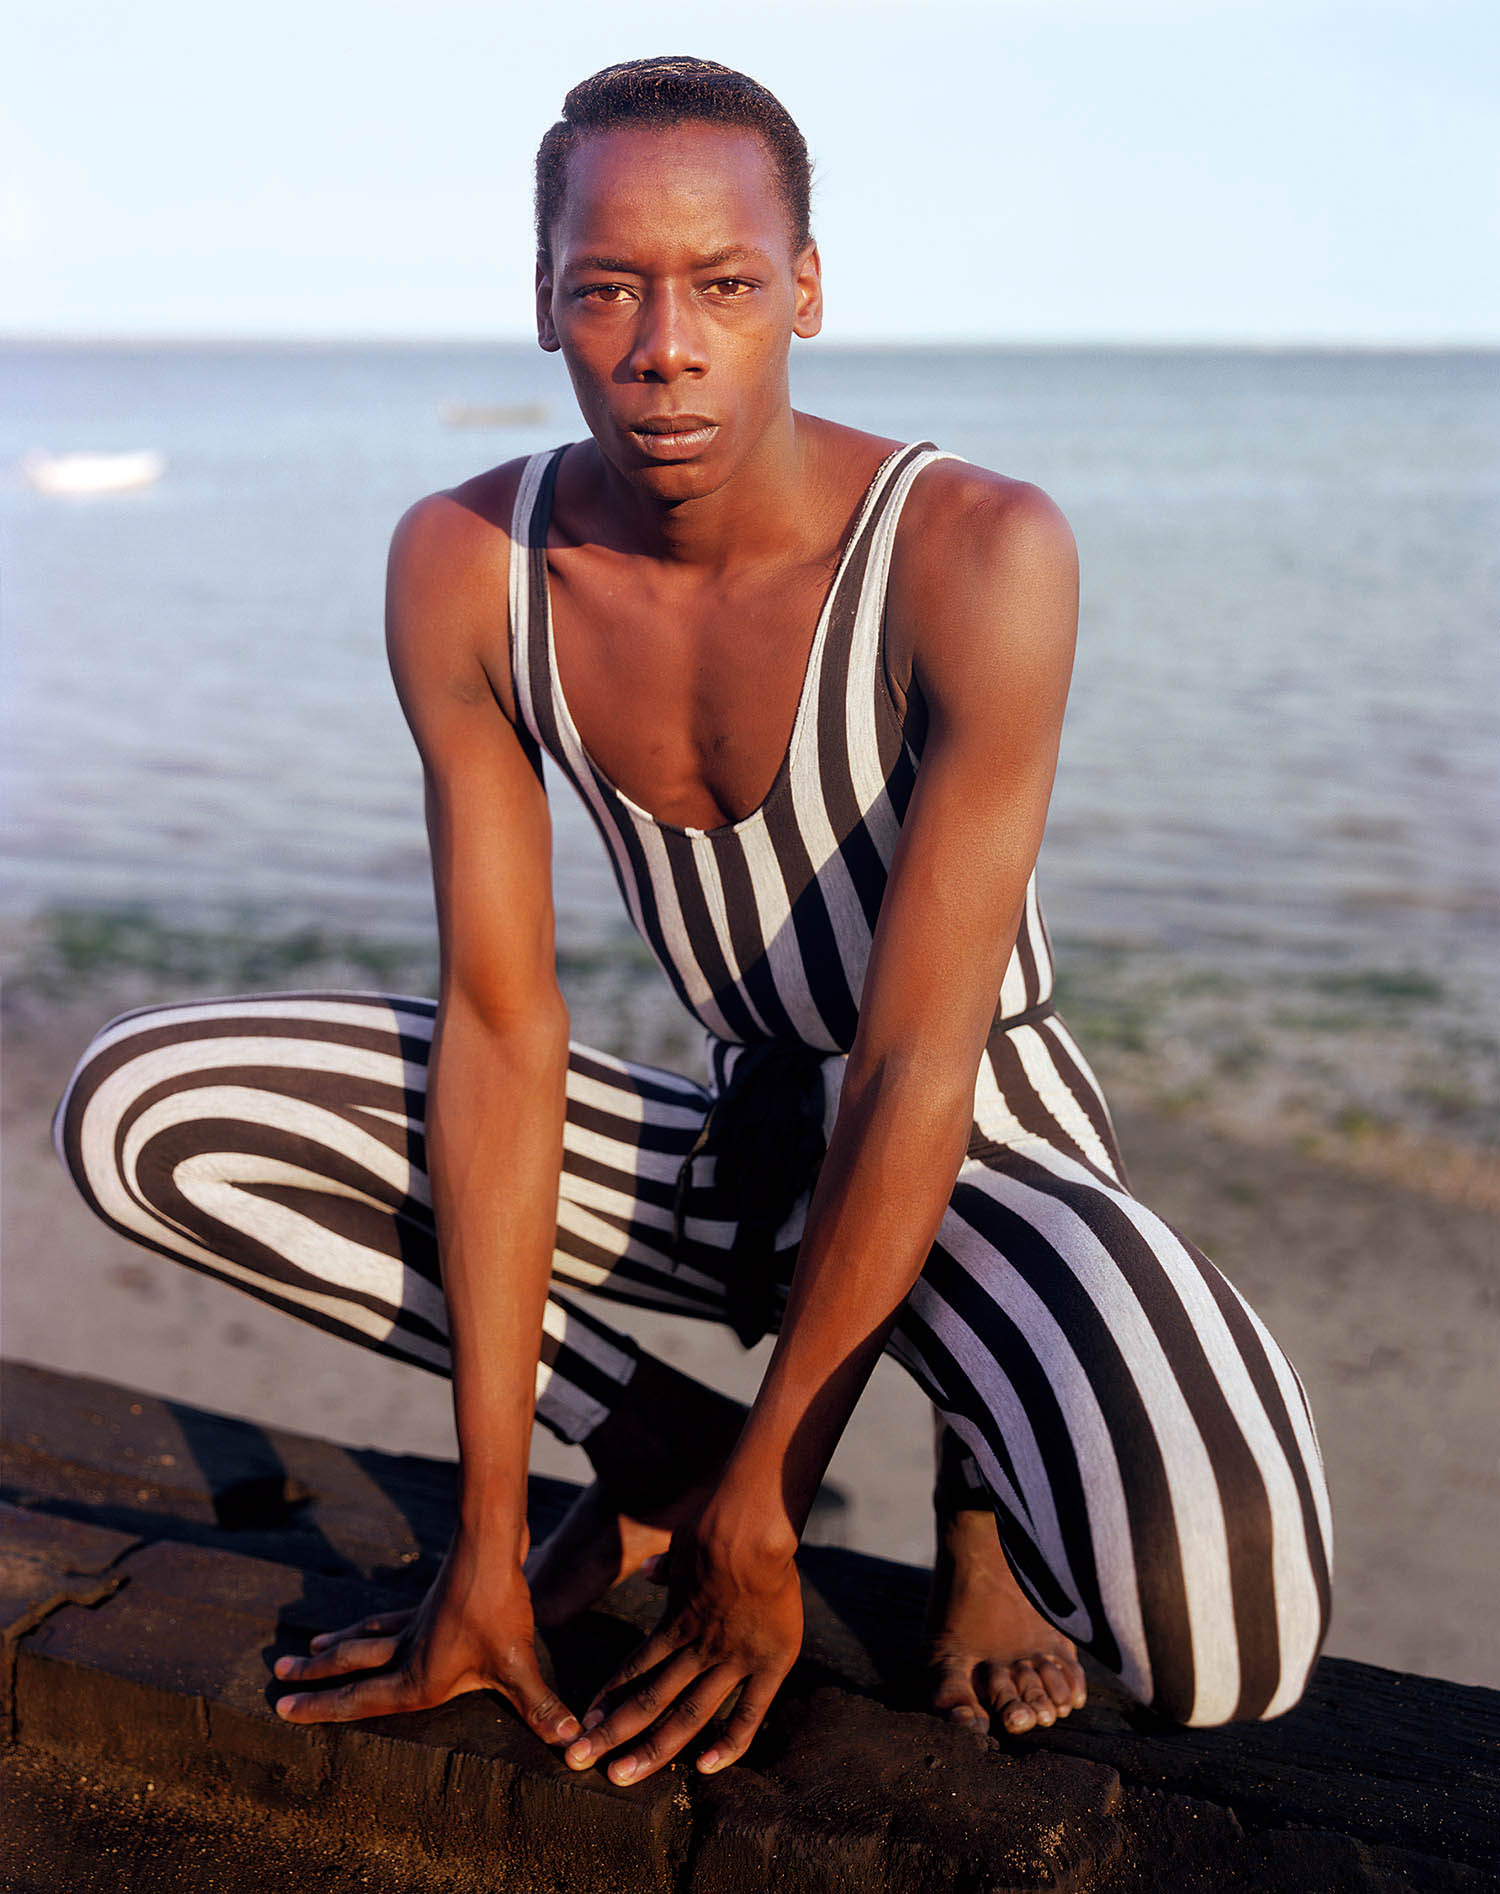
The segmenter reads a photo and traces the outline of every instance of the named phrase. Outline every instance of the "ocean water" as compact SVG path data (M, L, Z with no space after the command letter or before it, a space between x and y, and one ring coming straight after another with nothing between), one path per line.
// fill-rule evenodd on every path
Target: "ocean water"
M813 343L793 357L798 405L880 432L939 445L1047 488L1066 510L1081 544L1084 600L1078 667L1042 867L1044 898L1058 939L1256 970L1420 969L1494 1020L1500 889L1500 675L1496 643L1500 356L1486 354L827 349ZM11 940L45 907L143 902L169 919L246 914L409 939L432 925L417 765L383 666L381 602L385 548L395 519L419 494L583 431L557 362L523 346L116 347L0 346L4 870L0 920ZM575 943L609 942L624 920L588 820L562 787L555 794L560 932ZM46 497L25 487L18 463L32 449L160 449L168 470L150 490L85 500ZM447 401L546 404L545 422L486 431L445 424Z

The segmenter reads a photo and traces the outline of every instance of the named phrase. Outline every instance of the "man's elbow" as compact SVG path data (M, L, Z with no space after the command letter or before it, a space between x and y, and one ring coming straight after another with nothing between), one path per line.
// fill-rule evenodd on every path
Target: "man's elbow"
M904 1146L925 1146L946 1154L951 1146L960 1160L972 1127L974 1075L966 1072L966 1061L946 1048L916 1041L868 1051L856 1046L847 1063L840 1099L840 1119L848 1118L868 1128L881 1121L898 1126Z
M555 986L541 989L523 999L511 995L503 999L457 987L443 993L437 1030L441 1042L450 1045L459 1038L474 1046L482 1056L509 1071L542 1077L566 1066L569 1051L570 1013L561 991Z

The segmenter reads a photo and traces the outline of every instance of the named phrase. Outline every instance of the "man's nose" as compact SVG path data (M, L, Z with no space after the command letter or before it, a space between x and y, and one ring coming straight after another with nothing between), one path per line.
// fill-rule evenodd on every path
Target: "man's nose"
M654 288L643 301L628 362L632 379L669 381L684 375L705 372L707 361L700 320L692 306L691 293L667 284Z

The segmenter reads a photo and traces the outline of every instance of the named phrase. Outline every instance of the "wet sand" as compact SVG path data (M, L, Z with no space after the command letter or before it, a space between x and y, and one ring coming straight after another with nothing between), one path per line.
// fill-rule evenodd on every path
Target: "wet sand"
M1278 1141L1260 1126L1232 1134L1208 1107L1145 1102L1114 1086L1121 1139L1137 1193L1204 1247L1252 1302L1298 1366L1316 1416L1334 1495L1337 1565L1331 1653L1466 1682L1500 1686L1500 1642L1492 1604L1500 1538L1500 1213L1482 1153L1437 1161L1433 1144L1355 1142L1333 1157ZM320 1333L230 1287L119 1240L86 1211L53 1157L46 1133L51 1108L91 1028L143 990L95 982L68 1002L21 988L8 993L3 1044L4 1244L0 1291L0 1351L7 1357L108 1378L238 1415L385 1449L454 1454L447 1382ZM930 1426L926 1407L898 1369L882 1363L835 1456L811 1535L915 1562L929 1559ZM608 1314L677 1366L749 1398L770 1346L747 1353L728 1335L700 1324L611 1309ZM591 1004L612 1009L618 1049L682 1058L692 1035L663 1033L652 1005L606 983ZM582 1478L586 1461L538 1431L533 1460L538 1471Z

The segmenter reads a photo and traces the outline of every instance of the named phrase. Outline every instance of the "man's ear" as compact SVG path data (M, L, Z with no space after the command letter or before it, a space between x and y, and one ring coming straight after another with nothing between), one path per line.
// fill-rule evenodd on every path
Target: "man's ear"
M793 332L797 337L808 338L816 335L821 331L823 316L823 303L820 256L815 242L809 242L796 259L794 275L795 297Z
M550 264L541 257L537 259L535 297L537 331L539 346L546 352L559 352L560 346L552 317L553 287Z

